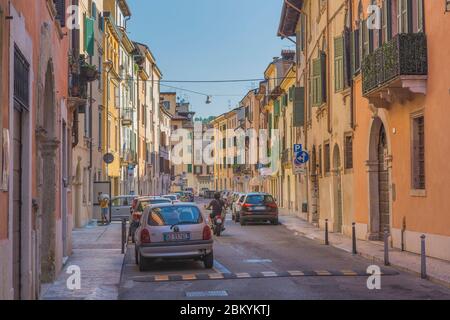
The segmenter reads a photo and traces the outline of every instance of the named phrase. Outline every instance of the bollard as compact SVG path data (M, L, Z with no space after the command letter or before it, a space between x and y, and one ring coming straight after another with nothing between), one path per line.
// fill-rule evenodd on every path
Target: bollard
M357 254L356 243L356 223L352 223L352 252L355 256Z
M386 228L384 232L384 262L385 266L389 266L390 265L389 258L389 245L388 243L390 235L389 232L388 228Z
M425 241L426 237L427 236L423 235L421 237L421 278L423 279L427 279L426 260L426 252Z
M126 240L126 225L127 221L124 217L122 220L122 243L121 253L124 254L125 252L125 246L127 241Z
M329 245L328 230L328 219L326 219L325 222L325 245Z

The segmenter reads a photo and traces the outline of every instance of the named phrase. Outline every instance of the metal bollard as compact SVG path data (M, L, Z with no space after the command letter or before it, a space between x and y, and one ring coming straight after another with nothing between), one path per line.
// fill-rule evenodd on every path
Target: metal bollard
M356 223L352 223L352 252L355 256L357 254L356 241Z
M426 237L427 236L423 235L421 237L421 278L423 279L427 279L426 260L426 252L425 241Z
M385 266L389 266L390 265L389 258L389 236L390 238L389 230L386 228L384 232L384 262Z
M122 221L122 240L121 253L123 254L125 253L126 239L126 229L127 219L123 218Z
M328 229L328 219L326 219L325 222L325 245L329 245Z

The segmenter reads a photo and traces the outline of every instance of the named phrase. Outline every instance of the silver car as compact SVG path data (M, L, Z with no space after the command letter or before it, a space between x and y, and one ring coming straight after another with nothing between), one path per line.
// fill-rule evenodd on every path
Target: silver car
M131 195L122 195L124 196L119 196L112 198L111 202L112 218L114 220L120 220L125 218L128 219L130 218L130 209L132 205L133 201L136 197L137 196Z
M202 215L199 207L194 204L180 203L175 204L163 204L153 205L146 208L141 218L139 226L135 233L136 244L135 245L135 256L136 262L139 266L140 271L145 271L151 260L158 259L187 259L202 260L206 269L211 269L214 263L213 248L213 241L211 229Z

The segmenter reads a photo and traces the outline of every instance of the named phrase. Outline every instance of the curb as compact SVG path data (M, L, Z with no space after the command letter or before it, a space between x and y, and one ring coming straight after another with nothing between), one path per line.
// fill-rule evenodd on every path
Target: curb
M420 272L411 269L391 262L390 266L387 266L410 274L419 277L421 276ZM305 238L315 241L320 242L325 240L314 236L312 237L301 231L296 230L291 228L282 221L281 220L281 225L285 226L289 230L295 232L299 235ZM450 282L437 278L438 277L428 275L427 280L431 282L445 287L450 288ZM384 259L368 254L360 252L358 252L357 255L366 259L376 262L380 262L384 265ZM330 240L329 242L331 247L344 251L351 254L351 251L338 246Z

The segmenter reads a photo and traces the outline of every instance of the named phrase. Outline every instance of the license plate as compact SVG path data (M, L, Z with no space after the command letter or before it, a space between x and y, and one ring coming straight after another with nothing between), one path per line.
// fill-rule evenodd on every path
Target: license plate
M259 211L266 210L266 207L262 206L258 206L253 209Z
M164 234L164 241L168 242L175 241L185 241L190 240L190 233L166 233L168 234Z

